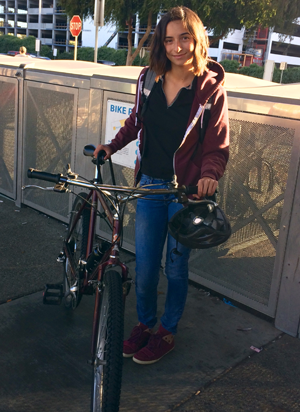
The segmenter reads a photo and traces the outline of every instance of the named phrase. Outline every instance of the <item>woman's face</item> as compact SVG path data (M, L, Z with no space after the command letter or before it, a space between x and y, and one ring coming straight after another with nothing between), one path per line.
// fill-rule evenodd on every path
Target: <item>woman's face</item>
M189 33L181 20L177 20L169 23L166 28L166 36L164 42L167 57L170 61L172 65L179 66L183 66L190 69L193 65L193 60L195 44L192 35Z

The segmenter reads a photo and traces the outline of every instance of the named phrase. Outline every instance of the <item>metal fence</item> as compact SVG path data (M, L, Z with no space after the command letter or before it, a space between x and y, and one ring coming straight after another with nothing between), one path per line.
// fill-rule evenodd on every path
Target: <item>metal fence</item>
M0 78L0 95L2 96L0 104L0 181L1 192L13 198L15 197L16 187L16 177L15 173L16 161L16 150L17 128L17 123L18 83L16 79L6 78Z
M292 125L286 120L251 114L230 112L230 127L231 143L230 158L224 178L220 182L219 197L218 201L230 220L232 227L232 237L224 244L211 250L197 251L193 253L190 262L190 268L193 279L226 295L271 316L275 316L277 293L279 283L277 278L273 277L273 273L285 192L295 132L295 121Z
M24 126L23 163L23 174L26 183L30 183L26 180L26 172L29 167L32 167L52 173L61 173L65 168L67 164L71 164L71 157L72 143L75 139L76 133L77 90L64 87L60 87L49 85L43 85L28 81L29 82L25 82ZM54 192L32 189L24 191L23 202L33 207L38 207L40 210L59 218L67 218L69 210L69 201L67 196L61 196Z
M299 243L300 223L297 219L297 207L300 202L298 179L300 151L299 101L276 96L264 96L261 90L256 94L228 90L231 145L230 158L226 172L219 185L218 201L231 221L233 234L226 243L214 249L193 251L190 260L190 278L198 283L270 316L276 318L277 327L295 336L299 334L300 304L299 292L300 275L297 262L298 257L291 253ZM74 171L91 179L94 171L89 159L83 157L82 152L84 144L106 142L109 126L112 132L119 127L124 119L108 124L108 102L115 101L128 107L134 103L135 78L128 76L123 79L107 74L84 74L27 69L19 69L18 81L15 70L8 72L0 67L0 92L3 98L0 104L1 129L0 134L0 192L36 209L67 222L72 200L69 195L35 190L21 191L21 186L29 182L26 176L27 167L33 167L60 174L69 162ZM134 252L135 203L129 203L124 216L124 247ZM116 162L114 166L117 184L133 185L133 169ZM109 238L110 234L105 224L101 223L97 230L99 235ZM285 304L292 297L295 310L288 310ZM291 265L294 269L294 276L285 276ZM104 180L109 183L109 173L104 170Z

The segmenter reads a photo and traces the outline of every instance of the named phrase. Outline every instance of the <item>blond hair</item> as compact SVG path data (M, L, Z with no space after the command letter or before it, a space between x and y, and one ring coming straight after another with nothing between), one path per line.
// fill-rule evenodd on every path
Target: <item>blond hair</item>
M27 50L25 46L21 46L19 50L19 53L22 54L26 54L27 52Z

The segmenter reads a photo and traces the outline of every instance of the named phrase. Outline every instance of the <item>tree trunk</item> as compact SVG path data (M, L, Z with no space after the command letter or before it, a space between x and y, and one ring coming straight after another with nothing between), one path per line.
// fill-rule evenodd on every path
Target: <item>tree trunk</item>
M128 51L126 63L127 66L131 66L134 60L138 54L147 38L148 38L151 31L152 23L152 10L150 10L148 15L147 28L145 33L141 39L138 44L138 46L134 53L132 55L132 49L131 42L129 46L129 32L130 34L130 39L131 41L132 31L132 27L131 25L131 30L128 30Z

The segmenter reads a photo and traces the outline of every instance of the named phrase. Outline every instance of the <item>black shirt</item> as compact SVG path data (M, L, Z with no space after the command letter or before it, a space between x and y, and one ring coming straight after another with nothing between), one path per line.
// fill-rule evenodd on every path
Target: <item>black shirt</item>
M194 79L192 87L188 88L182 88L178 93L175 99L169 107L163 90L163 82L160 78L159 83L155 83L147 102L147 109L143 116L144 128L144 151L142 156L141 169L142 173L152 177L164 179L170 179L174 176L173 163L173 155L180 145L184 136L187 127L195 92L196 81Z

